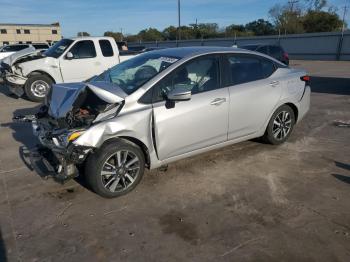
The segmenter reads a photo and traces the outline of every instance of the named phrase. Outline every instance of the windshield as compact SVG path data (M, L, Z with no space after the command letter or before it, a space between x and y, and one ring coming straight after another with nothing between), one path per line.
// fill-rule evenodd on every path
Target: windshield
M57 58L71 45L74 41L70 39L63 39L61 40L55 44L50 48L46 51L44 53L45 56L50 57Z
M130 94L135 91L148 81L167 68L172 64L180 59L177 57L171 57L150 52L135 57L117 65L96 78L94 78L90 81L106 81L111 82L119 86L125 93Z

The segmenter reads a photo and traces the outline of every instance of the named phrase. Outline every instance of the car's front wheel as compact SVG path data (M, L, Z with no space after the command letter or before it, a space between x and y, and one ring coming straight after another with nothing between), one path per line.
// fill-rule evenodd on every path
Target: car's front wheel
M287 105L283 105L276 110L272 116L270 120L264 135L263 138L266 142L276 145L280 144L286 141L290 136L295 124L295 116L294 112L291 107Z
M104 145L88 158L85 167L85 175L88 183L93 191L103 197L110 198L121 196L133 190L141 180L144 172L145 160L142 150L136 145L128 141L120 139L108 143Z
M29 100L36 102L40 102L44 101L45 97L48 93L50 88L53 83L52 79L48 76L39 74L40 75L34 75L30 77L29 78L26 82L24 89L25 93Z

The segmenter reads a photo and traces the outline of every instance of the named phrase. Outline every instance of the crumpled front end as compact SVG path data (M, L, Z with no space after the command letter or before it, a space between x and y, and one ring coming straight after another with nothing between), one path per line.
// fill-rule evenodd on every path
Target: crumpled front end
M18 117L15 119L32 123L33 133L41 143L32 151L31 158L31 162L34 169L42 176L50 176L55 178L55 180L63 182L78 175L77 165L83 164L89 154L93 152L95 148L88 146L78 145L73 142L82 135L88 129L98 123L116 117L123 105L126 94L117 87L102 82L100 83L84 83L53 85L53 86L45 104L35 116Z
M34 47L29 47L13 54L1 60L0 69L0 77L3 81L10 91L18 96L22 96L24 93L23 87L28 79L25 73L22 69L21 64L27 62L45 58L40 51L34 49Z

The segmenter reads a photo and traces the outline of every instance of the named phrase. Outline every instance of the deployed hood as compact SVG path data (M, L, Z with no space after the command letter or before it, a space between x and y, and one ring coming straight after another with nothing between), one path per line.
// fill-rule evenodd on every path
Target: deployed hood
M80 82L82 83L77 83L57 84L53 85L48 99L49 113L52 117L59 119L60 118L65 118L67 115L78 103L83 104L85 99L87 99L86 96L92 93L96 97L100 100L104 101L107 104L111 104L111 105L120 103L124 100L127 95L122 89L115 85L111 83L105 82L94 82L86 83ZM93 101L91 106L94 106Z
M27 48L26 48L11 55L1 60L3 62L11 66L19 59L29 55L31 55L41 52L37 50L32 46L31 46Z

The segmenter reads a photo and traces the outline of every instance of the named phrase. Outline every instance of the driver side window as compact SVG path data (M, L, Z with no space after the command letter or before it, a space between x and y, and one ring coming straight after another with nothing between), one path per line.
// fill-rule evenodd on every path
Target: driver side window
M96 57L96 52L94 43L90 40L84 40L76 43L70 50L70 51L73 55L73 58L76 59L92 58Z
M172 90L178 87L181 87L191 91L193 95L194 94L200 93L213 90L220 88L219 67L219 56L206 56L197 58L181 66L169 75L163 79L154 87L153 98L153 102L157 102L164 101L168 93Z

